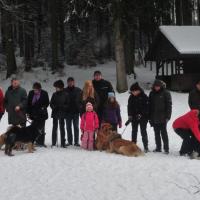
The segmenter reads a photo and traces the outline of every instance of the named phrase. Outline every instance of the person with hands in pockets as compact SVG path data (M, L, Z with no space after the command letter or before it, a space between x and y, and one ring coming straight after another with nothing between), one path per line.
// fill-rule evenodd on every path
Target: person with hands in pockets
M93 107L92 103L88 102L87 101L86 108L86 112L82 114L80 128L82 133L81 138L81 147L84 149L89 150L93 150L94 148L94 143L95 133L99 127L99 120L97 115L96 112L93 111Z
M69 103L70 101L68 93L64 90L64 84L62 80L59 80L55 82L54 83L53 87L54 86L56 90L57 91L53 93L50 103L50 106L52 110L52 114L51 116L53 119L52 139L52 147L53 147L58 143L57 138L58 138L57 134L58 124L58 122L60 127L61 141L61 146L62 148L66 148L67 147L65 143L65 118L69 108Z
M163 141L164 146L164 150L165 154L169 154L169 145L167 129L167 124L171 117L172 109L172 101L170 92L166 89L166 85L163 81L159 80L155 80L152 89L149 96L150 112L150 123L152 127L153 125L155 136L156 148L153 152L160 152L162 151L161 147L161 136Z

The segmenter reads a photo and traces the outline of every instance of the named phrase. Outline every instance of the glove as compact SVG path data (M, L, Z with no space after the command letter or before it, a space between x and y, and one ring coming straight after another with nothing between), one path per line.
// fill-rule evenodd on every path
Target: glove
M129 119L125 122L125 126L128 126L129 124L132 120L129 120Z
M119 122L118 124L119 128L122 128L122 122Z

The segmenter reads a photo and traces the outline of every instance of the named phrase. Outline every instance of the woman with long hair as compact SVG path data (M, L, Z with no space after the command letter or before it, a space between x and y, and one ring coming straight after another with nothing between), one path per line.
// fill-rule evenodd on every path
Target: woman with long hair
M82 94L81 99L80 114L82 115L86 110L85 111L86 105L88 102L92 103L94 110L95 111L97 111L98 106L99 102L99 98L96 92L95 91L91 80L86 80L88 81L85 81Z

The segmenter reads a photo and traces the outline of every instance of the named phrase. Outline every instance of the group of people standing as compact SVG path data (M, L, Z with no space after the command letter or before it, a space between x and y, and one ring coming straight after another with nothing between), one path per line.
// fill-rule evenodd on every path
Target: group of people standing
M94 71L94 79L85 81L83 89L76 87L74 78L70 76L67 80L67 87L64 86L64 82L60 80L55 81L53 85L55 90L50 100L47 91L43 90L41 84L37 82L33 84L33 89L27 94L26 90L20 86L20 81L17 79L11 79L11 85L7 90L4 97L2 89L0 91L0 105L1 105L0 109L1 117L3 116L5 109L8 113L8 124L15 125L26 126L26 122L30 119L37 123L38 128L43 134L37 139L36 144L40 146L45 146L45 122L48 118L48 113L47 109L50 104L52 111L51 116L53 120L52 135L52 148L58 143L58 125L60 130L61 147L65 148L70 145L80 146L79 143L79 119L82 115L80 126L82 133L82 142L89 138L90 142L94 142L94 132L98 129L101 122L110 122L116 130L118 125L121 127L121 118L119 104L116 102L114 90L110 82L103 79L100 71ZM91 114L96 116L96 120L94 117L94 127L90 125L93 124L93 118L89 117ZM65 140L65 124L67 131L67 143ZM72 132L72 125L74 129L74 138ZM84 149L89 147L83 144ZM89 132L91 136L85 136Z
M32 120L37 122L39 128L44 134L36 141L38 145L45 146L45 122L48 118L47 108L50 104L52 111L51 117L53 118L52 139L52 147L56 146L58 136L57 133L59 124L61 139L61 147L65 148L70 145L79 146L79 117L81 120L80 124L81 136L81 146L86 149L92 150L94 147L95 132L99 129L101 123L106 122L110 123L115 131L122 126L122 120L120 112L120 106L116 99L114 90L110 82L103 79L102 75L100 71L95 70L93 80L86 80L83 89L76 87L74 78L70 76L67 80L67 87L64 86L64 82L60 80L54 82L55 91L50 100L47 92L43 90L41 84L37 82L33 84L33 89L27 94L25 90L20 85L19 80L12 78L11 85L7 90L4 97L2 89L0 89L0 119L3 115L5 108L8 113L8 124L25 126L27 120L26 116ZM162 140L163 144L164 153L169 154L169 143L167 129L167 124L171 117L172 109L172 101L170 92L167 90L164 82L160 80L155 80L150 93L148 97L137 82L131 85L130 90L130 95L128 101L128 120L124 125L132 124L132 141L137 143L137 138L138 128L140 125L140 131L142 136L142 140L145 152L149 151L148 145L147 122L153 127L155 134L155 139L156 147L153 152L162 152ZM189 104L191 109L191 113L194 113L195 119L190 122L187 127L185 124L182 128L179 123L174 122L173 126L176 133L184 140L180 151L180 155L190 153L194 150L200 152L198 145L200 142L199 122L200 116L199 112L200 108L200 80L196 85L195 89L189 94ZM65 140L65 123L67 130L67 144ZM194 122L196 124L194 129ZM72 125L74 130L72 132ZM74 138L72 133L74 131Z

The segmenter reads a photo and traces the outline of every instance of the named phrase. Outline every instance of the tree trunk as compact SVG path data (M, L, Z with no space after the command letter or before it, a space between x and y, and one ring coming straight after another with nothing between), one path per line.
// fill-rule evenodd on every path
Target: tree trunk
M183 25L192 25L192 4L191 0L184 0L184 1L182 0L182 4L183 16Z
M15 73L17 68L16 63L15 53L14 50L13 33L12 21L12 17L10 12L5 10L4 12L3 10L3 17L5 21L4 20L5 26L5 33L6 49L6 53L7 69L7 73L6 78L8 78L13 74Z
M198 20L200 26L200 0L198 0L198 12L197 10L198 16Z
M121 32L120 23L120 19L118 18L114 20L115 38L115 50L116 68L116 73L117 85L116 87L118 92L121 93L125 92L129 89L128 88L126 73L125 60L124 49L124 45L122 36Z
M183 11L182 4L182 0L176 0L175 5L176 3L176 25L183 25Z
M59 0L58 3L59 17L58 15L59 19L58 18L59 22L59 26L60 40L60 47L61 57L62 57L61 59L64 63L65 59L65 36L64 21L65 16L63 4L63 0Z
M24 37L25 53L25 71L30 71L32 67L34 54L34 25L33 20L31 16L31 14L30 16L26 10L24 28ZM25 9L28 10L28 9L29 8Z
M41 53L41 46L42 36L41 38L42 31L43 17L44 17L42 13L43 2L42 0L39 4L38 2L38 11L37 26L37 56L39 57Z
M1 9L1 35L2 49L4 53L6 50L6 39L5 28L6 30L5 23L5 14L2 8Z
M51 38L52 50L51 48L52 54L52 61L51 66L53 71L56 71L58 68L58 33L59 35L58 30L58 15L57 2L58 4L57 0L50 0L50 4L51 20L50 18L51 22Z
M125 43L124 47L125 51L125 56L126 70L127 74L134 74L134 63L135 59L134 52L135 48L134 50L134 31L127 31L125 40L124 45Z

